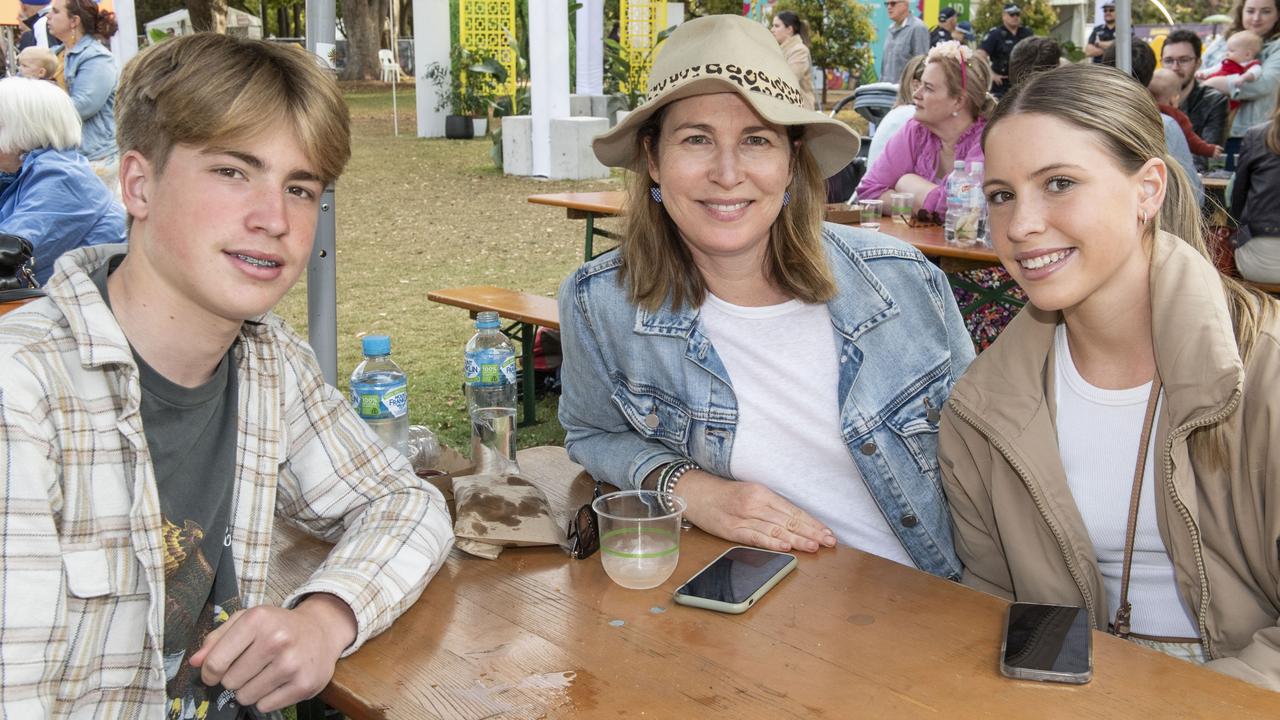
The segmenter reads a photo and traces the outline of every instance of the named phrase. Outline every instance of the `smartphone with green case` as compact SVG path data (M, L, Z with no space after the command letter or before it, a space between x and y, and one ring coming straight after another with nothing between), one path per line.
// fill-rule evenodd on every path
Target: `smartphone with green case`
M732 614L742 614L783 578L793 570L797 563L796 557L790 554L740 546L736 546L723 553L675 591L674 600L679 604Z

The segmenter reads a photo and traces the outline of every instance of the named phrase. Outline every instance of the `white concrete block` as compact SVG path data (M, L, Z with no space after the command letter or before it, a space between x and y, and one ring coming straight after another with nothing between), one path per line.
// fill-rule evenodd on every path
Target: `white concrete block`
M579 117L551 119L551 161L549 178L554 179L584 179L607 178L611 171L597 160L591 148L591 141L598 135L608 131L609 125L607 118Z
M507 116L502 119L503 170L506 175L528 176L533 175L532 116L523 116Z
M588 95L569 94L569 99L570 117L588 117L592 116L592 97Z
M620 123L630 114L631 110L618 110L615 115L614 121L614 125Z
M591 95L591 116L595 117L610 118L609 96L603 95Z

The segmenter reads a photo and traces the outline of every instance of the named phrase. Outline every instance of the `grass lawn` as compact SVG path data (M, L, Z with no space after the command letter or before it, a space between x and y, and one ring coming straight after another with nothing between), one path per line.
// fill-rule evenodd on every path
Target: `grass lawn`
M581 263L583 222L567 220L562 210L527 204L526 196L537 193L620 189L621 179L588 182L554 182L504 176L491 164L489 138L464 141L417 139L413 87L401 87L398 97L400 137L392 137L391 91L361 86L346 93L352 115L353 157L336 187L338 308L339 385L345 392L351 372L361 359L360 336L369 333L389 334L394 358L409 376L411 423L429 426L445 443L466 453L470 432L461 390L463 346L475 330L466 311L429 302L425 293L433 289L476 284L491 284L554 297L560 281ZM563 431L555 420L556 398L539 402L539 425L519 430L519 447L563 443ZM301 332L306 333L305 277L276 310Z

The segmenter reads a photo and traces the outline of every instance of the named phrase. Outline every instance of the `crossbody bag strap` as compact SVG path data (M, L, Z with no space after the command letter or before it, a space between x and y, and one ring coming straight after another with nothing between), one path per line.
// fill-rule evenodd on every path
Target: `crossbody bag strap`
M1119 602L1115 618L1112 625L1115 635L1124 638L1130 634L1130 624L1132 608L1128 600L1128 593L1133 551L1145 465L1159 397L1162 385L1158 373L1152 380L1152 386L1147 405L1134 474L1128 517L1124 550Z

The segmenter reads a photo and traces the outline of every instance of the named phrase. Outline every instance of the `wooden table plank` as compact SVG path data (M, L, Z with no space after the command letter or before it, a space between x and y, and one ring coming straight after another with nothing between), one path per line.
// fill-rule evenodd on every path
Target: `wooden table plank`
M553 329L559 329L558 306L555 299L493 286L469 286L430 291L427 296L430 300L463 308L473 312L497 309L501 317Z
M777 718L913 717L948 718L1280 718L1280 696L1096 632L1094 681L1080 687L1008 680L998 674L997 659L1005 605L1004 601L846 547L801 555L797 569L748 612L735 617L673 604L671 591L730 544L694 529L684 532L678 569L660 588L640 592L615 586L605 575L597 557L574 562L559 548L508 549L497 561L480 560L455 551L419 601L386 632L343 661L322 698L352 718L586 718L603 716ZM537 448L518 456L527 474L551 483L553 502L562 513L590 496L590 480L557 449ZM277 558L272 569L272 590L283 593L306 577L305 567L325 546L282 529L275 543L290 559Z
M914 245L928 256L960 261L942 269L950 271L996 266L1000 264L997 256L988 248L966 248L948 245L943 237L943 228L937 225L913 227L891 221L887 216L878 231ZM529 203L565 208L570 219L584 219L588 213L607 216L621 215L624 211L625 194L619 191L539 194L528 197ZM837 209L843 206L838 205L826 207Z

